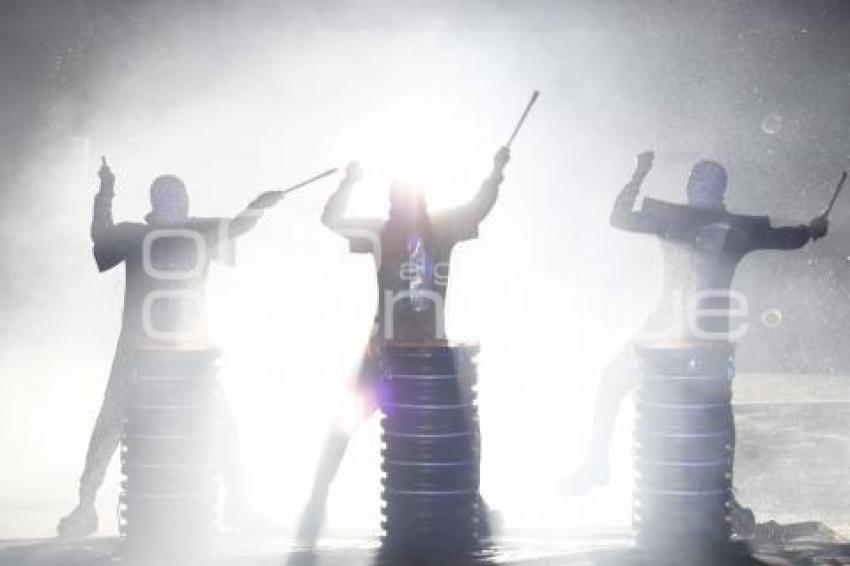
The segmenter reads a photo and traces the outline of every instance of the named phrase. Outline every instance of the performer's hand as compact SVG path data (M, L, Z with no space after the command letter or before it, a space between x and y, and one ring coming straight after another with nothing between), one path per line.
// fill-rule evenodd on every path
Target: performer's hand
M359 162L354 161L349 163L346 169L346 180L350 182L359 182L363 177L363 172Z
M259 209L266 209L271 207L278 203L282 198L284 196L282 191L277 190L273 191L268 191L263 193L250 204L250 208Z
M818 216L811 220L808 226L810 237L814 240L820 239L826 235L828 231L828 219L823 216Z
M650 150L638 154L636 168L634 174L634 179L643 179L649 172L653 166L654 156L654 152Z
M99 177L102 185L111 188L114 186L115 180L115 176L108 164L104 155L102 158L102 164L98 172Z
M497 152L494 157L494 170L501 172L504 168L510 159L510 149L506 146L502 146Z

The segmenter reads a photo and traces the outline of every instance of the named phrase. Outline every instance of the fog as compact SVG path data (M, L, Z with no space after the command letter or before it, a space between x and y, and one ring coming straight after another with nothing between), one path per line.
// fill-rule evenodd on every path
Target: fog
M599 372L639 327L659 296L661 260L654 240L610 229L610 204L631 175L636 153L653 148L658 156L644 193L681 202L689 169L698 159L713 158L728 166L730 210L770 216L777 225L804 223L822 211L850 154L850 6L841 2L445 2L187 2L5 2L0 10L0 255L0 539L47 536L73 504L89 434L101 400L120 326L123 272L97 273L88 232L100 157L105 154L117 176L115 220L140 220L149 211L148 186L159 173L174 173L186 181L196 216L233 216L262 190L284 187L325 169L360 160L366 176L351 202L352 215L383 216L390 179L405 179L425 186L432 211L472 197L534 88L542 94L513 147L499 201L475 240L455 250L447 314L449 337L478 343L483 446L482 490L512 533L626 527L630 519L630 409L626 406L615 433L611 485L578 499L558 495L558 483L583 456ZM278 529L291 530L306 496L326 429L368 337L377 297L372 263L319 223L322 208L339 175L287 197L238 243L236 267L214 266L208 279L212 329L224 355L221 376L241 430L250 502ZM846 345L849 202L838 201L828 238L797 252L762 252L746 259L735 282L751 303L750 330L738 347L743 403L829 400L838 420L819 423L813 435L827 435L848 416L850 359ZM374 419L353 441L330 499L330 529L338 533L377 532L379 522L378 427ZM818 469L803 470L819 493L782 498L784 480L767 472L754 445L736 479L759 511L787 520L830 518L838 528L850 524L836 509ZM113 532L119 476L115 461L98 501L105 533ZM850 455L845 441L827 465L846 469Z

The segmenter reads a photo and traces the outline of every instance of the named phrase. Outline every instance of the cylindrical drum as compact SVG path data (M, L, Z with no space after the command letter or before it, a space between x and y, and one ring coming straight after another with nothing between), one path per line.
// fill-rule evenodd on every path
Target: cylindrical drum
M691 563L685 557L712 556L729 549L731 530L728 516L732 500L732 482L734 447L734 424L731 404L734 346L725 342L681 342L658 344L643 344L637 347L644 365L635 400L637 420L634 434L636 479L634 494L633 522L638 549L656 559L666 556L674 557L681 563Z
M386 370L380 382L379 404L384 416L381 422L383 446L383 522L382 557L394 563L409 564L433 561L435 557L454 558L471 556L481 549L482 533L487 530L479 496L480 440L475 391L476 371L474 359L478 347L452 345L400 346L388 345L385 350Z
M206 554L213 540L217 525L218 497L221 455L220 412L219 390L215 381L217 350L180 351L140 350L135 352L135 374L129 390L121 456L123 477L120 511L120 527L128 557L145 560L156 558L161 564L172 558L179 560Z

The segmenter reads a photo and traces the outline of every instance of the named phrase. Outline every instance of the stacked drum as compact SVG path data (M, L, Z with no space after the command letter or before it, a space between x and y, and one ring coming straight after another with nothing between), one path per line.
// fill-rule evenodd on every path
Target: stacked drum
M120 527L128 557L143 563L156 559L158 564L203 557L210 548L216 530L221 453L219 401L215 378L217 352L212 350L183 351L141 350L135 353L136 376L130 387L122 453L123 491L121 495Z
M733 498L732 479L734 448L734 424L731 403L734 347L726 342L680 342L660 344L645 344L637 348L644 364L636 398L635 461L637 475L634 497L634 521L638 550L651 558L652 563L696 563L698 557L715 557L730 550L730 529L729 513Z
M387 345L384 359L388 363L379 388L379 403L382 411L384 523L381 556L385 563L401 564L432 563L474 557L481 548L481 539L487 528L479 492L480 447L477 408L474 389L476 374L474 358L478 351L476 347L437 344L433 345Z

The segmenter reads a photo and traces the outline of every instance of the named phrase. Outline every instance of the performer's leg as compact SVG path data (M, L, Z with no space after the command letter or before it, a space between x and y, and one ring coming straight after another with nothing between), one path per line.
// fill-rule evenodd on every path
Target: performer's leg
M248 505L245 492L244 472L240 437L237 425L231 409L223 391L219 387L219 409L221 417L221 454L222 476L225 490L225 502L223 510L223 521L230 528L260 528L266 523L252 511Z
M244 475L242 464L241 442L236 424L228 403L222 398L221 406L222 416L222 471L228 507L232 505L240 505L245 502Z
M502 529L502 515L487 504L486 500L480 492L480 484L479 489L477 511L477 519L479 536L486 539L498 535ZM474 436L476 439L476 449L478 456L478 464L480 470L481 448L481 441L480 424L476 419L473 431Z
M489 506L480 491L480 478L477 486L478 492L476 510L476 517L478 528L478 535L483 539L492 538L500 533L502 525L502 515ZM472 404L473 399L467 396L473 392L478 373L471 359L462 356L457 358L455 362L460 391L464 402ZM473 449L477 456L476 467L480 470L482 451L482 444L480 419L477 409L469 413L468 418L472 421Z
M319 459L314 481L308 501L302 514L297 533L297 541L303 546L310 548L315 544L324 519L326 502L331 485L336 476L346 451L351 436L377 409L375 381L379 372L377 358L368 355L364 357L359 373L357 385L338 411L330 430L324 441L324 447Z
M604 370L597 392L588 453L584 461L564 483L563 487L566 492L574 494L583 493L595 486L607 483L609 474L609 450L614 427L622 400L629 394L636 384L639 370L638 360L632 343L628 343Z
M95 506L96 493L101 486L110 461L120 441L126 412L127 376L129 369L125 353L119 350L116 354L102 405L91 436L86 458L85 467L80 480L79 495L79 504L71 513L60 521L58 531L61 536L85 536L97 530L98 522Z
M740 504L733 488L733 493L730 504L729 515L733 534L740 539L750 539L754 537L757 526L757 522L754 513L751 509ZM733 468L734 464L736 445L736 428L733 407L730 405L727 416L728 422L731 432L731 456Z

